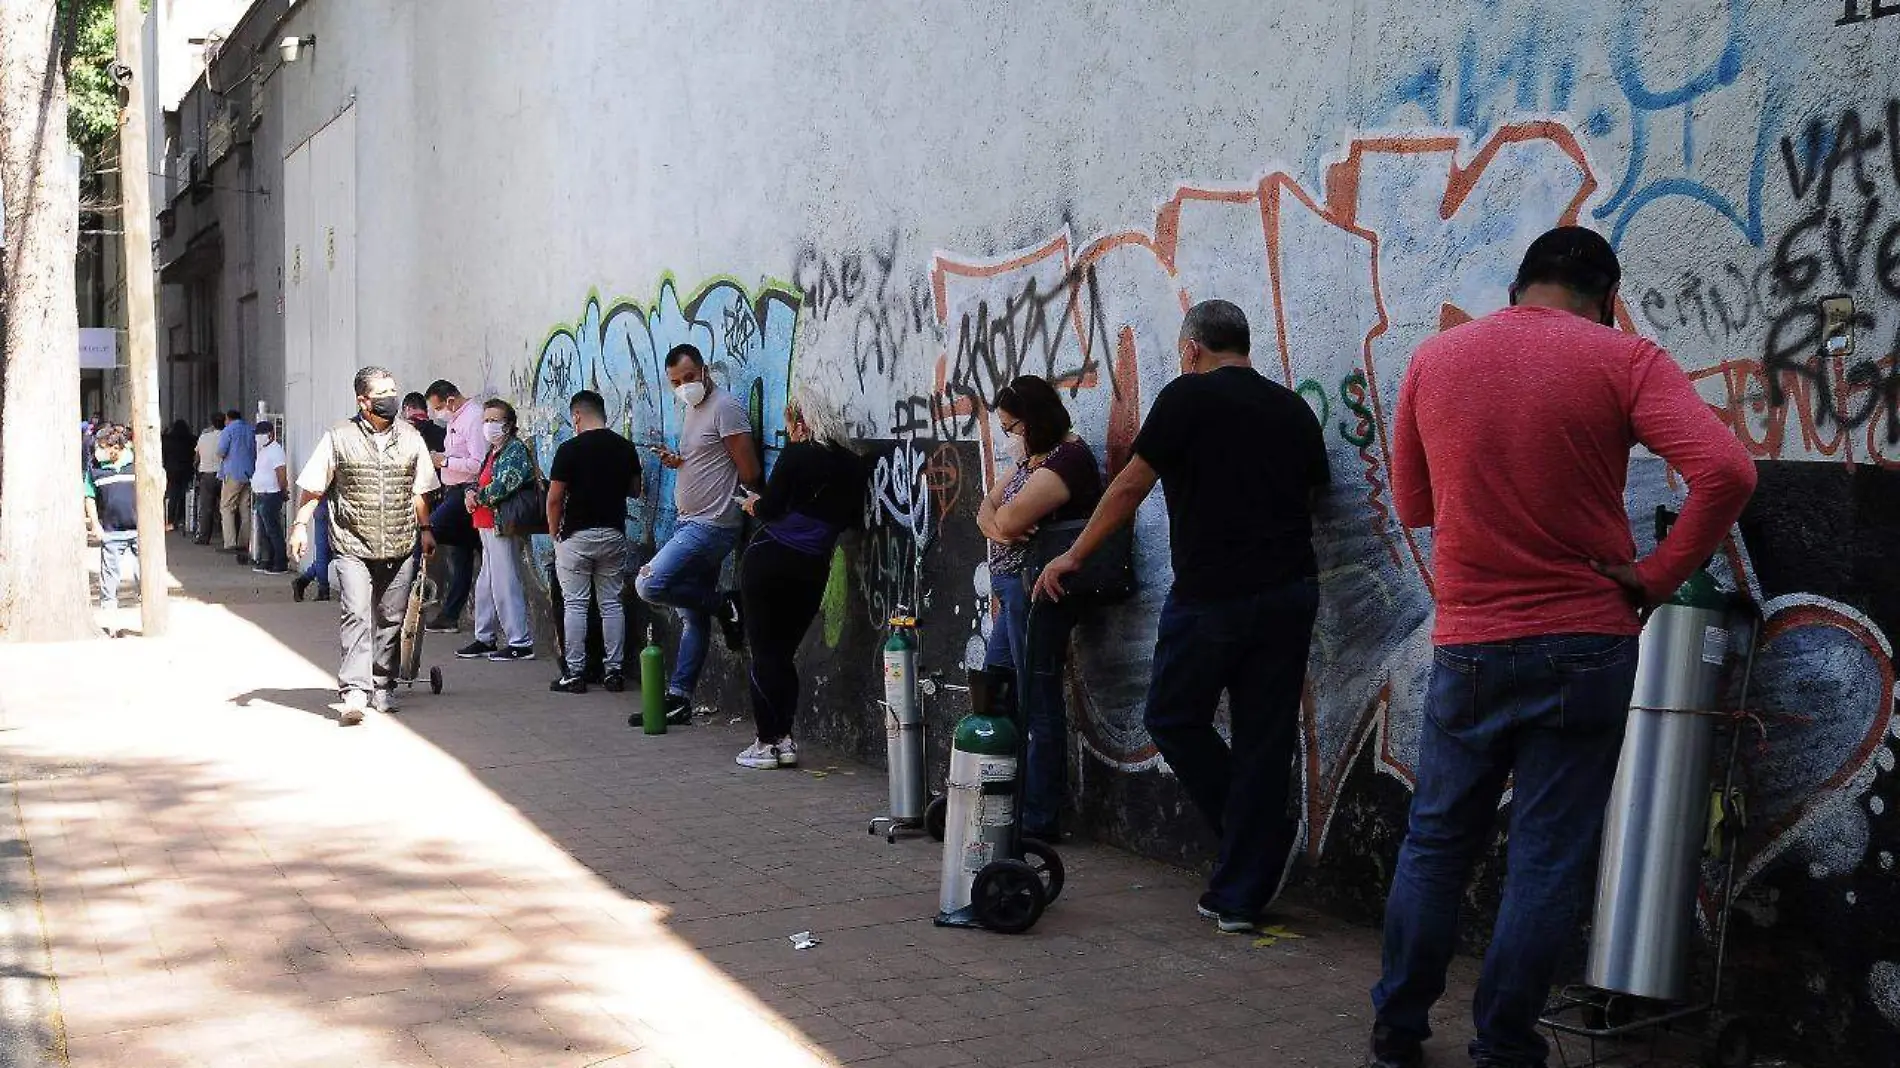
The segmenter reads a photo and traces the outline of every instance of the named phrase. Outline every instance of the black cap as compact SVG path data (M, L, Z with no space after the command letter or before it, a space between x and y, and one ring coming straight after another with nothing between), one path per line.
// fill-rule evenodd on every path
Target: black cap
M1592 296L1606 293L1620 282L1621 270L1615 251L1607 240L1595 231L1579 226L1559 226L1539 236L1528 248L1519 269L1515 285L1518 290L1540 282L1555 282Z

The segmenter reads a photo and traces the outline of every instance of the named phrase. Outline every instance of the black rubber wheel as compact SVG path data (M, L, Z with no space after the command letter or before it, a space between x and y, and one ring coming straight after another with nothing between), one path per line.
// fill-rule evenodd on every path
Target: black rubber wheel
M438 666L430 668L429 679L432 693L438 695L442 693L444 688L444 678L442 669Z
M1033 927L1047 907L1047 898L1042 879L1037 870L1020 860L1006 859L990 862L977 872L972 885L971 904L975 917L985 928L1005 934L1020 934Z
M1053 847L1039 839L1023 838L1021 844L1024 862L1037 872L1044 884L1047 903L1052 904L1058 899L1065 885L1065 870L1059 855Z
M1711 1018L1705 1039L1702 1062L1708 1068L1750 1068L1754 1063L1752 1036L1743 1020L1733 1015L1718 1014Z
M947 820L947 798L939 796L932 799L927 805L925 815L925 826L928 833L933 840L940 843L945 840Z

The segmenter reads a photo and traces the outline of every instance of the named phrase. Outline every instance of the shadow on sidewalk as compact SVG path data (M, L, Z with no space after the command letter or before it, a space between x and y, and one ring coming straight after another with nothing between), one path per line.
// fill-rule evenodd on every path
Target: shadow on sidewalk
M303 712L340 724L339 697L336 689L253 689L233 698L232 703L241 708L250 708L260 705L270 705Z
M703 967L742 989L781 1029L835 1063L918 1064L1346 1065L1356 1063L1368 1028L1366 988L1378 972L1378 933L1299 909L1287 912L1283 937L1222 937L1194 915L1194 876L1087 842L1062 845L1068 888L1031 933L1016 937L933 928L941 848L924 836L889 844L864 832L868 818L886 810L883 774L812 748L798 770L751 771L732 759L752 739L739 707L657 737L627 728L638 694L551 695L552 641L540 634L540 659L527 665L452 660L448 647L424 648L423 666L454 664L446 695L406 694L403 712L285 754L288 766L324 759L337 737L363 790L386 791L400 770L377 766L415 737L454 761L504 812L454 786L476 834L512 835L521 822L593 875L590 907L654 918ZM263 977L258 994L272 1000L349 999L352 1024L422 1035L432 1026L493 1033L486 1021L507 1018L500 1041L523 1064L581 1066L580 1051L519 1013L573 1001L577 973L603 974L586 953L598 930L547 899L546 885L473 856L464 842L308 827L284 857L238 849L228 860L217 835L228 809L296 797L296 777L238 779L214 766L120 760L101 770L78 796L69 782L46 787L55 801L125 800L169 842L166 862L133 864L97 893L132 904L140 887L190 869L193 911L217 917L230 945L185 948L171 972L259 952L282 964L282 975ZM336 670L336 606L290 603L288 590L249 583L225 567L181 557L175 568L192 596L218 604L326 675ZM264 686L230 697L268 732L274 706L336 720L331 689ZM1433 1052L1450 1064L1465 1039L1470 968L1460 966L1438 1019ZM610 987L628 999L663 997L668 979L627 974ZM101 834L68 864L74 872L111 862L112 838ZM297 887L307 909L259 899L254 888L281 879ZM496 944L475 941L490 919L512 932ZM477 917L469 902L506 901L500 913ZM800 952L787 937L806 930L820 942ZM440 1064L487 1063L432 1051ZM242 644L203 657L248 655ZM823 680L807 679L815 700L823 700ZM389 811L392 830L409 813Z

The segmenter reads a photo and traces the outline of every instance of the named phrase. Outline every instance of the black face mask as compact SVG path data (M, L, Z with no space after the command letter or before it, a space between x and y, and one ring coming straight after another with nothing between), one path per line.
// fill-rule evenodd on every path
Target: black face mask
M369 411L380 420L386 422L393 422L400 412L400 398L393 396L384 396L371 399Z

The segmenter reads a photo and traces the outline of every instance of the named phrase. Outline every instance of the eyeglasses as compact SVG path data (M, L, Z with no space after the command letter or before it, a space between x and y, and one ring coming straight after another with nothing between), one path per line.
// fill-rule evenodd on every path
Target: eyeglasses
M1015 434L1022 428L1023 424L1021 420L1016 420L1013 424L1006 419L1000 422L1002 431L1007 435L1011 435Z

